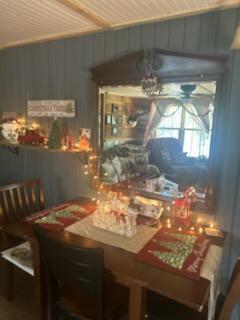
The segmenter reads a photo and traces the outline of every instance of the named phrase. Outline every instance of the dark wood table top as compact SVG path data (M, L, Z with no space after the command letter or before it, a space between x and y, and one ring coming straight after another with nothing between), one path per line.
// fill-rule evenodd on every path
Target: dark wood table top
M55 238L66 243L80 246L93 247L101 247L104 251L105 267L107 271L111 272L116 281L127 285L129 282L138 284L145 288L152 290L162 295L196 310L201 311L209 296L210 282L203 278L196 280L189 279L179 275L163 270L142 262L137 261L134 254L126 251L122 249L98 242L82 236L73 234L64 230L63 232L51 232L51 235ZM32 225L24 221L20 221L4 226L4 231L13 236L28 239L34 239ZM218 245L223 246L223 239L212 238L212 243ZM86 203L87 199L81 199L81 203Z

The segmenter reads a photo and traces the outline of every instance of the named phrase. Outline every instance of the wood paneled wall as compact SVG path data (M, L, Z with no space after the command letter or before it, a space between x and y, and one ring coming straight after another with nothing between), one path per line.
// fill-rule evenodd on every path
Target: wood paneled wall
M77 99L77 118L71 121L71 125L76 131L81 127L90 127L95 130L96 116L91 105L90 74L88 69L92 66L140 49L153 47L207 53L229 53L230 57L228 71L221 89L222 99L220 103L221 113L226 125L219 134L222 151L222 174L219 185L217 221L229 232L224 263L223 274L226 279L240 250L240 146L239 142L240 96L240 55L238 51L230 52L229 49L239 17L239 13L237 9L213 12L207 14L133 27L115 31L111 31L85 36L22 47L7 49L0 52L0 112L13 110L25 114L27 99ZM78 159L71 155L52 154L29 151L21 151L19 158L5 150L0 149L0 184L8 183L38 176L43 180L47 198L48 205L81 195L86 195L91 192Z

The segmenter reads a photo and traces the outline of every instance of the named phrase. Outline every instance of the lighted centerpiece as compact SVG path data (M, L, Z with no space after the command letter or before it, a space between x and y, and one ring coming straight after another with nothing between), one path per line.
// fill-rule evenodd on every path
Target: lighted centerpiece
M100 228L116 233L129 238L134 236L136 233L136 220L138 213L127 205L115 197L110 200L104 200L100 201L97 209L93 215L93 225Z

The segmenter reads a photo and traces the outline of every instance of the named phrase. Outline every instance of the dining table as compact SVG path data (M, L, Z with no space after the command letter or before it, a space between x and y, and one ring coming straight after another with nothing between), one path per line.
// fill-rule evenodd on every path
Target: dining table
M134 253L122 249L99 241L94 240L87 236L78 235L70 232L65 229L59 232L50 232L52 237L64 243L82 247L99 247L103 249L104 253L104 263L106 271L111 275L113 281L129 288L129 320L138 320L143 319L145 314L146 295L148 289L163 296L197 311L202 314L202 319L207 319L207 304L210 292L210 281L202 277L197 280L188 278L178 274L151 265L137 260ZM47 306L45 290L45 280L44 269L41 262L39 248L33 230L33 225L24 219L23 220L12 222L4 226L4 233L9 238L16 238L30 241L33 252L34 279L35 297L37 312L36 312L38 320L46 320ZM211 237L211 243L223 248L224 238ZM89 204L91 200L83 197L76 200L81 204Z

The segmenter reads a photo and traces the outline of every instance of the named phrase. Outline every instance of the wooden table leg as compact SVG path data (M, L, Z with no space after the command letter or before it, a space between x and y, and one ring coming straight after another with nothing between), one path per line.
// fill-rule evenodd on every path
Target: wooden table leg
M31 245L33 253L34 274L34 285L35 301L36 319L39 320L46 320L47 318L47 298L44 294L44 290L45 280L44 274L40 259L38 243L34 240L31 240Z
M145 308L146 292L145 288L139 284L132 284L129 289L129 320L140 320L144 319L145 313Z

